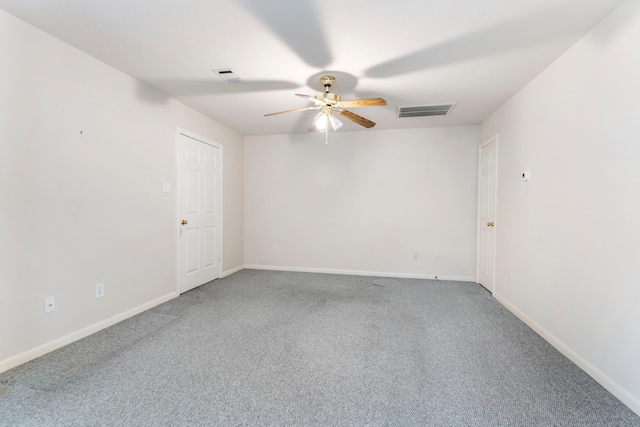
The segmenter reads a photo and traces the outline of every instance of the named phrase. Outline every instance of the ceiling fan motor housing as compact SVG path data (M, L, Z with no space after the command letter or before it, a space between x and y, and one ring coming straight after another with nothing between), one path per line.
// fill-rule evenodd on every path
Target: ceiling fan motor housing
M333 93L326 92L326 93L316 95L315 98L319 100L324 102L327 105L334 105L340 102L342 98L338 95Z

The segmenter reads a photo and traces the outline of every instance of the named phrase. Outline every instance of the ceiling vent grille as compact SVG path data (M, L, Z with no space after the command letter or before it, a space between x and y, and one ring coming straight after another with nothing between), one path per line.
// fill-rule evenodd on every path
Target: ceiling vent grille
M417 106L398 107L397 112L397 118L413 117L436 116L444 116L448 115L453 108L455 103L450 104L430 105Z
M224 80L230 83L239 83L243 81L241 77L230 69L228 68L224 68L226 69L214 69L213 71L217 74Z

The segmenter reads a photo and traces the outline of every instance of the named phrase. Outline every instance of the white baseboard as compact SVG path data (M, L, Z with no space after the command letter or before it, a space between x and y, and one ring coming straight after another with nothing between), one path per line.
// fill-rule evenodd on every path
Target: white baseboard
M280 266L260 265L244 265L243 268L248 269L268 270L277 271L289 271L298 272L321 273L329 274L350 275L399 278L426 279L448 281L454 281L475 282L475 277L471 276L446 276L409 273L399 273L372 271L350 270L334 269L312 268Z
M94 324L59 338L26 351L10 358L0 361L0 373L37 358L45 354L86 337L110 326L141 313L156 306L175 298L180 294L173 292L153 300L117 315Z
M241 265L225 271L221 274L220 278L223 278L235 273L245 268L244 265Z
M494 297L503 305L539 335L547 341L561 353L579 367L601 385L637 414L640 415L640 400L634 396L594 366L580 356L551 333L538 324L523 312L507 300L495 292Z

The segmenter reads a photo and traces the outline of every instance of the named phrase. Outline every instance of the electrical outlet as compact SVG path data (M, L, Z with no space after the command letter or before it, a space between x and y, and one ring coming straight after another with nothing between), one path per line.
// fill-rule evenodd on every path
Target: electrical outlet
M53 311L55 311L55 298L52 296L44 299L44 311L45 313L49 313Z
M100 298L104 297L104 284L102 283L100 283L95 285L95 298Z
M270 249L270 251L272 254L276 254L277 252L277 248L276 246L272 246Z
M413 252L412 257L413 261L417 261L418 259L418 252Z

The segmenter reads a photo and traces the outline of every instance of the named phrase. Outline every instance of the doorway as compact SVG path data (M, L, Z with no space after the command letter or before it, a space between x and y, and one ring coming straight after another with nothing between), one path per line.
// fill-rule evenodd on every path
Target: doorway
M178 173L179 231L179 261L178 292L182 293L221 277L222 268L222 145L181 130L178 134Z
M477 258L476 281L493 294L495 286L495 268L496 234L497 229L496 220L497 194L498 150L498 134L483 142L479 147L478 180L478 204L477 215L478 219L477 226Z

